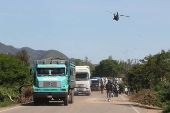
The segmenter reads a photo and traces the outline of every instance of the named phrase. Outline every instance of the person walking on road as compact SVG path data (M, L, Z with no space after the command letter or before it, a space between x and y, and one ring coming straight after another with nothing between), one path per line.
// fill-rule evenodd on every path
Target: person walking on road
M119 86L120 85L116 84L117 93L117 97L118 97L119 91Z
M111 95L113 88L113 86L110 80L109 80L107 84L106 83L107 94L109 103L110 101Z

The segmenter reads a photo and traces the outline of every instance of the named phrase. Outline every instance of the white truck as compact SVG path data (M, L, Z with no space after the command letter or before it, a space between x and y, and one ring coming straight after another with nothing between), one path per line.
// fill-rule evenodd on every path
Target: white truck
M89 66L77 66L75 67L76 75L76 87L74 89L74 95L83 94L87 95L88 97L91 93L90 82L90 70Z
M117 84L122 83L122 78L115 78L114 83L119 83Z

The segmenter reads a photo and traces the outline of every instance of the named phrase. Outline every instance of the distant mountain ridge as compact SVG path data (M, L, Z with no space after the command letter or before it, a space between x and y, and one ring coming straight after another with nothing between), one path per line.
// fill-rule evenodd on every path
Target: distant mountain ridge
M40 60L45 59L50 57L55 58L66 59L68 60L69 58L67 56L60 52L56 50L47 50L49 51L43 50L35 50L31 48L28 47L16 48L12 46L6 45L0 42L0 53L10 53L14 55L19 51L22 50L26 50L30 58L29 59L31 63L35 60Z

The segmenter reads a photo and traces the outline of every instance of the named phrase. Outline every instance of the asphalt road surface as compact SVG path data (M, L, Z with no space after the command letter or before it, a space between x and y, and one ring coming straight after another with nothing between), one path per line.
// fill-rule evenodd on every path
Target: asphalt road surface
M75 102L72 104L67 105L69 106L65 106L64 107L63 102L51 102L48 104L41 104L38 106L34 106L34 104L32 103L24 104L13 107L9 107L0 109L0 113L160 113L161 111L160 109L156 108L152 108L140 105L135 103L129 102L126 95L122 94L117 97L113 97L110 102L108 102L106 92L103 93L105 94L102 94L98 91L94 91L90 96L78 95L80 96L75 96Z

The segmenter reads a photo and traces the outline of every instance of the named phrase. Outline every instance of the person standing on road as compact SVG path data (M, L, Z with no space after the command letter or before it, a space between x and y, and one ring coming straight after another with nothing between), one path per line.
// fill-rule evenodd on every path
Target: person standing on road
M114 86L114 97L117 97L118 93L117 95L117 82Z
M118 98L119 87L118 83L116 86L117 92L117 96Z
M125 93L127 96L128 93L128 89L126 85L125 87Z
M111 95L113 98L114 90L114 84L112 82L112 88L113 86Z
M104 86L102 82L101 87L101 94L103 94Z
M107 84L106 83L107 94L109 103L110 102L111 94L113 87L113 86L110 80L109 80Z

